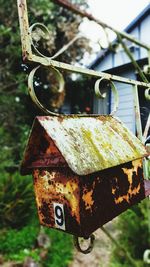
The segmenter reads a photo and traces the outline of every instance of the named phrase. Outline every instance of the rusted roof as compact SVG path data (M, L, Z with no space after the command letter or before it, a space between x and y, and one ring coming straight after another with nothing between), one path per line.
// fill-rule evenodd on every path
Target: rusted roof
M65 166L66 161L72 171L80 175L85 175L105 169L136 159L141 158L146 155L146 151L140 140L133 135L119 120L111 116L91 116L85 117L71 116L57 117L45 116L41 117L37 117L34 123L25 155L21 168L25 170L27 168L33 166L28 162L32 163L38 155L33 151L36 151L42 155L40 149L42 150L42 143L44 147L44 139L40 138L45 134L46 142L52 142L53 146L53 150L57 150L53 161L54 165L57 160L56 156L59 154L60 162L60 166ZM40 164L38 161L38 167L44 167L44 162ZM49 149L49 155L53 152ZM37 138L39 142L35 142ZM54 148L56 144L56 148Z

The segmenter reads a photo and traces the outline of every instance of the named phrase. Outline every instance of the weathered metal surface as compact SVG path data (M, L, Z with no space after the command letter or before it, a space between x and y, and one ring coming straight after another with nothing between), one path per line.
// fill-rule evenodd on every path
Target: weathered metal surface
M36 195L36 199L38 208L40 223L50 227L55 227L55 222L54 207L53 203L61 204L65 207L64 210L65 215L62 219L65 226L63 230L68 229L71 233L75 234L76 233L80 233L80 188L79 183L78 176L72 173L69 169L59 168L56 171L55 167L50 169L40 170L37 169L33 171L35 191Z
M142 144L121 122L111 116L96 116L80 117L76 116L54 117L46 116L44 117L37 117L31 135L26 151L24 160L22 166L23 171L32 167L45 167L54 166L57 162L61 165L67 163L71 170L79 175L85 175L125 163L144 156L148 154ZM52 153L53 149L57 150L57 153Z
M22 52L23 60L31 59L32 57L31 40L31 38L29 30L28 14L27 9L27 5L26 0L17 0L18 8L18 12L20 24L21 38L22 48Z
M131 162L92 174L85 176L79 176L75 174L68 168L53 168L37 169L33 170L34 182L39 218L42 225L62 230L77 236L88 237L92 232L130 207L145 198L145 193L142 168L142 160L137 160ZM55 207L62 209L62 212L56 213Z
M138 81L131 79L119 76L110 74L109 73L97 71L89 69L82 67L80 67L73 65L68 64L63 62L59 62L55 60L50 60L52 59L47 57L43 58L35 55L32 55L32 61L35 62L39 63L47 67L50 66L55 67L59 69L63 69L71 72L83 74L90 76L107 79L108 80L117 81L123 83L136 85L141 87L138 87L141 89L150 87L150 83L146 83L144 82Z
M65 159L62 156L60 152L56 146L53 141L47 133L41 126L38 121L36 119L33 128L33 130L31 130L31 134L28 143L24 156L23 162L22 162L20 170L23 175L30 173L31 173L34 168L41 167L48 167L46 166L53 167L60 167L67 166Z

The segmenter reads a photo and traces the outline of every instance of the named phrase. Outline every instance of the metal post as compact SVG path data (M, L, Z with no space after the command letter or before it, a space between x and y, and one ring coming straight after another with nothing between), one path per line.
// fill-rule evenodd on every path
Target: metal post
M22 51L23 56L23 60L30 59L32 58L31 39L31 38L29 30L28 14L27 9L27 5L26 0L17 0L18 9L19 19L21 35Z
M133 85L133 90L134 102L135 116L136 124L137 136L142 142L143 140L142 130L141 119L140 113L139 100L138 93L138 89L137 85Z
M136 70L138 71L139 75L143 81L148 83L148 80L145 75L142 71L140 67L136 61L128 48L123 41L121 35L119 34L117 35L118 39L127 55L131 61Z

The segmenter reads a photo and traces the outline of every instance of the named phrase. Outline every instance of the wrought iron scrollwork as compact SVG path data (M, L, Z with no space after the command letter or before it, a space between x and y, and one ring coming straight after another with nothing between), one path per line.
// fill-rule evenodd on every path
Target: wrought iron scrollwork
M53 60L51 59L55 59L60 55L66 51L69 47L75 43L78 39L85 38L85 37L81 35L83 34L78 34L69 42L65 45L52 56L49 57L40 52L34 42L33 37L33 33L36 27L40 29L43 33L44 34L43 37L43 39L45 34L45 38L45 39L49 38L50 34L50 31L49 30L44 24L40 23L34 23L31 27L30 25L29 31L31 39L31 44L33 48L37 55L38 55L42 57L47 58ZM47 34L48 37L46 37ZM37 37L37 34L36 35Z
M29 31L31 39L31 44L33 48L37 55L44 57L46 57L45 55L40 52L34 42L33 37L33 33L35 29L35 28L39 28L43 33L46 40L47 38L45 37L47 36L45 35L50 36L50 33L48 29L44 24L40 23L34 23L34 24L30 26ZM37 37L37 34L36 35Z
M53 112L44 107L38 99L35 93L34 86L34 79L36 71L42 66L40 65L39 65L30 72L28 79L28 89L30 96L32 100L37 106L40 110L42 110L45 114L50 115L60 116L60 114ZM57 69L53 67L49 67L51 71L52 71L56 78L59 84L59 86L57 91L58 93L62 93L64 89L64 85L65 83L62 75Z
M90 76L99 79L96 83L96 92L100 95L99 89L102 79L108 80L111 88L114 94L114 102L115 102L113 110L111 114L115 113L118 107L118 93L113 81L130 84L135 88L135 95L137 95L137 90L136 86L146 88L145 95L148 100L150 99L150 84L148 80L143 76L141 72L141 77L143 81L138 81L132 80L127 78L114 75L81 67L54 60L56 58L61 54L67 50L73 43L83 36L79 35L75 36L69 43L64 46L54 55L50 56L44 55L44 52L39 51L38 47L36 44L36 40L34 41L33 35L33 31L38 27L41 31L41 37L46 39L50 38L50 32L46 26L41 23L36 23L29 27L28 15L27 6L26 0L17 0L20 25L22 45L23 59L38 64L42 65L48 69L48 68L60 70L61 69ZM124 40L128 40L139 46L147 50L148 54L148 61L150 64L150 46L136 39L132 36L124 32L120 32L107 24L100 21L90 14L71 4L67 1L57 0L54 1L84 18L88 18L90 20L95 22L103 28L109 49L113 48L110 43L108 38L107 29L115 33L120 41L117 42L117 44L121 42L125 52L130 58L136 69L140 71L128 50L125 45ZM41 109L47 114L55 115L57 114L48 110L41 104L37 98L34 90L33 77L38 67L33 70L29 76L29 90L33 100L38 106ZM136 97L135 105L139 115L139 108L138 97ZM105 95L101 93L101 97L105 98ZM147 122L146 130L150 124ZM80 116L86 116L85 114L83 115L80 114ZM55 76L57 71L55 71ZM38 36L37 41L38 43Z
M109 79L110 80L103 78L98 79L95 83L95 93L98 98L102 98L102 99L106 98L106 93L101 94L101 89L104 89L104 87L109 89L110 87L114 95L114 105L113 109L111 113L111 115L114 115L117 111L119 103L119 96L118 91L114 83Z

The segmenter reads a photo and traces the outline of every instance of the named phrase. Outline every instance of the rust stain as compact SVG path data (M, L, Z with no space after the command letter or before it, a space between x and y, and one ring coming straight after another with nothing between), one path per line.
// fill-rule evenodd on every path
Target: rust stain
M125 200L126 202L130 203L130 198L131 200L132 196L134 196L139 193L141 187L140 183L136 186L133 188L132 189L133 185L133 176L134 174L138 175L138 168L141 168L142 166L142 161L140 160L136 160L132 162L133 169L132 167L132 169L122 168L123 171L126 176L129 183L129 185L128 189L127 194L119 196L114 198L116 204L120 204L121 203ZM115 197L116 193L117 189L113 187L112 189L112 193ZM117 182L117 176L116 178L116 184Z
M85 192L84 191L82 198L85 204L85 209L88 210L88 209L92 209L92 205L94 204L94 201L92 197L93 191L93 189L89 190L91 191Z
M145 195L142 171L142 160L136 160L138 161L129 162L113 168L105 170L86 176L79 176L74 173L68 168L54 168L35 169L33 172L36 198L40 223L45 226L56 228L55 222L54 203L62 204L64 208L65 223L66 225L65 231L74 235L86 237L98 228L118 215L133 205L144 199Z
M112 188L112 194L114 195L116 191L116 188Z
M56 192L59 193L63 194L68 201L71 207L71 210L72 216L75 216L78 223L80 223L79 206L79 198L77 198L75 193L78 189L78 183L77 185L76 181L68 181L66 184L66 185L58 183L56 183L55 188L56 188Z
M33 171L34 180L34 184L36 199L39 215L40 221L43 222L43 218L45 220L50 218L51 215L52 219L54 217L52 209L52 203L55 202L61 203L67 206L69 209L72 217L75 217L76 221L80 224L79 199L79 188L78 181L75 176L73 179L68 179L67 175L61 179L61 173L58 171L38 170L38 169ZM49 209L49 214L45 216L49 217L49 218L44 218L43 209L43 204L44 206L45 207L47 204L47 209L48 211ZM48 226L54 227L54 225L50 223L47 223ZM44 212L48 213L45 209L44 207Z
M117 198L115 198L115 203L118 204L123 202L124 200L128 202L129 204L130 202L131 197L139 193L141 186L140 188L140 184L132 190L131 189L130 187L129 190L127 194L127 195L120 196ZM130 186L132 186L131 184Z

